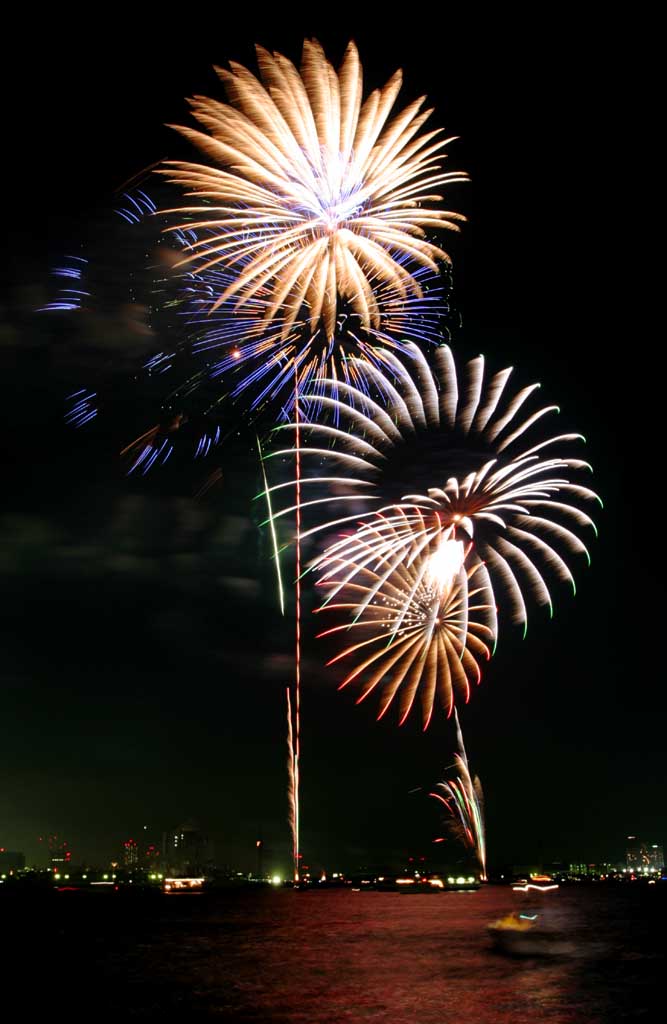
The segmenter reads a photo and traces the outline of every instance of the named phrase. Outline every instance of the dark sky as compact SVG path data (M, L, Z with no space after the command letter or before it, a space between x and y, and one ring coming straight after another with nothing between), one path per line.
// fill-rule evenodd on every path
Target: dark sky
M215 837L219 860L250 867L256 831L261 829L276 864L286 868L283 696L291 625L277 615L265 545L249 512L256 472L238 466L233 445L224 454L225 482L204 501L194 502L195 476L172 474L165 483L129 484L113 456L112 426L83 439L61 426L67 371L31 312L55 257L94 234L96 219L125 180L183 146L164 123L187 119L184 97L196 92L222 95L210 65L236 59L249 64L254 40L298 59L302 36L315 34L337 62L350 36L358 42L368 84L379 85L403 65L405 102L425 91L436 106L435 119L461 138L450 150L452 165L468 169L473 182L456 193L469 222L453 243L455 301L463 317L456 350L466 358L482 351L495 368L513 363L587 440L597 489L605 501L591 569L578 568L579 595L558 591L553 623L534 613L525 642L506 627L496 656L462 719L470 758L485 784L490 860L617 858L628 830L660 843L665 835L664 696L660 638L663 596L658 590L659 508L657 339L650 169L650 57L643 49L650 26L586 23L559 7L536 23L510 15L453 20L439 5L439 25L427 9L388 22L358 23L352 10L322 19L230 21L225 14L190 21L186 7L171 24L138 24L130 12L93 32L58 21L29 31L6 82L4 233L8 246L2 338L8 495L1 510L0 561L5 579L0 810L0 845L36 855L38 835L61 830L84 857L106 857L145 823L158 832L192 817ZM303 850L314 863L347 866L422 851L441 833L435 804L410 790L433 785L452 756L452 725L437 722L425 736L414 726L381 723L334 688L309 647L304 685Z

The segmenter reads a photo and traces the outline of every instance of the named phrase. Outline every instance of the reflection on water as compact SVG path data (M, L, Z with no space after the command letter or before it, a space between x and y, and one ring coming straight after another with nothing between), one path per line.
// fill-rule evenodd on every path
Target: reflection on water
M521 896L508 889L491 887L467 894L409 895L382 893L261 891L145 898L72 896L31 904L29 915L20 903L0 907L7 926L24 931L23 960L43 981L21 997L26 1013L33 1003L67 1011L69 1021L118 1019L122 1014L136 1020L213 1020L243 1024L340 1024L354 1021L387 1024L449 1024L466 1018L474 1024L603 1024L616 1020L653 1021L649 1008L664 965L663 912L666 894L659 888L565 888L542 897ZM537 913L542 927L568 943L567 956L540 949L538 956L511 955L495 950L485 926L512 909Z

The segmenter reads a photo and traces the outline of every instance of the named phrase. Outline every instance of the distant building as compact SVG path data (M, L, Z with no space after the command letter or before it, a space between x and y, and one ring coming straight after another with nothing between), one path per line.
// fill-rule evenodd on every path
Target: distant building
M636 871L641 869L642 865L642 845L637 836L629 835L626 840L626 868L630 871Z
M566 877L575 878L598 879L602 879L617 875L618 870L616 865L610 862L599 862L597 863L571 863L565 873Z
M164 834L162 862L164 870L176 875L202 875L210 859L208 838L204 835L196 824L190 822L180 826L172 831Z
M656 844L648 844L636 836L627 836L626 847L626 870L637 874L658 873L664 869L664 859L663 846Z
M665 864L663 848L662 845L652 844L647 848L649 867L650 870L658 872L663 872Z
M156 869L159 865L161 861L161 850L153 843L149 843L144 849L142 855L142 863L145 868L152 870Z
M150 871L156 871L159 867L161 863L162 851L162 833L158 833L152 826L144 825L138 834L137 842L138 850L138 862L140 867Z
M136 840L130 838L123 843L123 863L126 868L134 868L138 867L139 861L139 849Z

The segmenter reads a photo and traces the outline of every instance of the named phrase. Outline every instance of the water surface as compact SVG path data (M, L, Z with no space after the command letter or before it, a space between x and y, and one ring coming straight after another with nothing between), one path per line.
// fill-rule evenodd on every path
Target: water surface
M487 887L479 892L407 896L393 893L334 891L301 894L286 890L236 891L195 895L132 897L121 894L52 894L37 900L2 899L0 907L8 953L2 999L6 1007L17 994L23 1013L48 1010L64 1020L216 1021L261 1024L457 1024L464 1019L476 1024L601 1024L623 1020L649 1022L664 1020L660 1012L650 1010L664 973L664 917L667 889L628 887L571 887L543 897L521 896L506 888ZM515 908L539 913L546 929L567 940L567 954L511 957L494 949L486 925Z

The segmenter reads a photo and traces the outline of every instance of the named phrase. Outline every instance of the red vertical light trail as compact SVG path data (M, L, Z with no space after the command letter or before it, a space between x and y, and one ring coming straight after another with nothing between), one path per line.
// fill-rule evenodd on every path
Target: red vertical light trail
M292 838L292 849L293 863L297 864L296 831L296 799L294 773L293 723L292 706L290 694L290 686L286 686L287 732L287 753L288 787L287 791L289 815L288 819Z
M295 605L295 706L294 741L294 881L298 883L300 874L299 866L300 854L300 820L299 793L300 726L301 616L301 510L300 506L301 496L300 422L298 368L295 361L295 422L296 444L296 582Z

